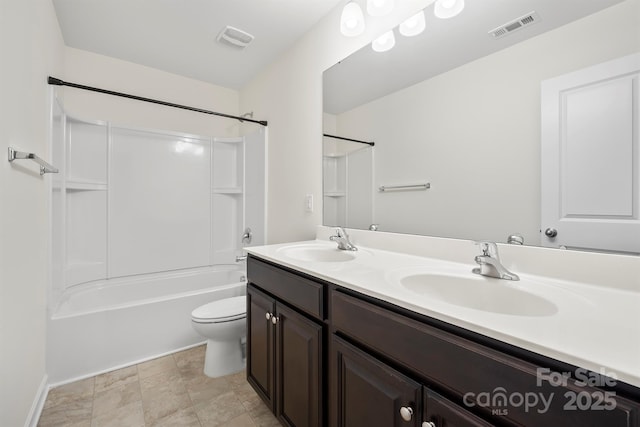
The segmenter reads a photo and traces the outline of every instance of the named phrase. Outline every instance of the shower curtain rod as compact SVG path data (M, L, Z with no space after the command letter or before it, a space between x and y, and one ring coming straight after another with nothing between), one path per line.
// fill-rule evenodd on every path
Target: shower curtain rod
M374 142L370 142L353 139L349 138L332 135L324 133L323 136L331 138L349 141L359 143L366 144L372 146L376 145L375 144Z
M267 126L268 122L264 121L251 119L212 111L173 103L158 100L119 92L99 88L67 82L60 79L49 76L48 79L48 84L60 86L66 86L120 97L157 104L191 111L233 119L243 122L249 122Z

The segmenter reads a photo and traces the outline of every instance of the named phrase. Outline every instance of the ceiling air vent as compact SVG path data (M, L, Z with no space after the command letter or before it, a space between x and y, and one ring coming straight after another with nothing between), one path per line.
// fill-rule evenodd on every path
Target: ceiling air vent
M247 47L250 42L254 39L254 36L246 32L231 26L226 26L219 34L216 40L222 43L236 48L243 49Z
M521 17L500 26L488 32L495 39L502 37L522 28L529 25L539 22L540 18L538 14L534 11Z

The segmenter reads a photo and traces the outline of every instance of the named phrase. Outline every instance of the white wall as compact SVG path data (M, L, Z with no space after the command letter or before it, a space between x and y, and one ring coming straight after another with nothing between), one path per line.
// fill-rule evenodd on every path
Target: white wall
M341 35L339 29L339 20L342 3L277 60L250 82L241 92L241 111L254 111L256 117L269 121L268 186L268 233L269 243L274 243L314 238L315 226L322 223L322 185L322 72L367 43L384 31L394 27L405 19L432 2L429 0L409 0L405 2L397 2L397 8L392 15L384 19L369 19L366 33L356 38L348 38ZM316 205L313 213L305 213L304 208L304 194L313 194Z
M239 95L237 91L125 61L77 49L66 47L64 77L66 81L204 109L239 116ZM241 123L236 121L209 115L92 92L73 88L65 87L58 89L64 100L64 108L67 113L86 119L99 119L113 122L120 125L142 128L159 129L203 135L223 137L238 136Z
M1 49L0 83L1 87L0 155L5 156L9 145L48 158L49 100L50 87L45 80L50 75L68 81L202 108L238 116L239 95L236 91L100 55L65 47L51 2L47 0L2 0L0 13ZM46 386L46 306L49 260L48 180L50 176L40 177L37 165L27 161L13 162L0 161L0 223L4 224L0 229L0 367L0 426L16 426L24 424L31 416L32 406ZM109 120L123 125L227 137L239 135L239 123L226 119L67 88L56 88L68 112L81 118Z
M337 117L337 134L355 135L382 143L376 144L375 186L431 181L432 188L425 192L375 193L375 220L382 230L471 239L491 239L504 242L510 234L521 233L529 244L540 244L540 82L549 78L640 51L640 0L630 0L478 60L342 114Z
M46 386L45 357L46 307L49 243L48 208L48 182L50 176L40 177L37 164L28 161L7 162L7 147L12 146L18 149L36 153L44 158L48 158L48 128L49 88L46 82L47 75L62 73L63 44L51 0L1 0L0 5L0 222L0 338L0 426L21 426L31 418L34 404Z

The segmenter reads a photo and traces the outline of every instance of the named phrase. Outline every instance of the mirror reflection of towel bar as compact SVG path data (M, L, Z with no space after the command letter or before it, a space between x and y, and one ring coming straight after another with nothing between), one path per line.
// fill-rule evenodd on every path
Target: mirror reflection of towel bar
M430 188L430 183L426 183L422 184L406 185L384 186L380 186L379 189L380 192L393 191L397 191L420 190L425 190Z
M8 161L12 162L15 160L19 160L26 159L34 161L40 165L40 175L44 175L46 173L58 173L59 170L42 159L33 153L22 152L16 150L11 147L8 147Z

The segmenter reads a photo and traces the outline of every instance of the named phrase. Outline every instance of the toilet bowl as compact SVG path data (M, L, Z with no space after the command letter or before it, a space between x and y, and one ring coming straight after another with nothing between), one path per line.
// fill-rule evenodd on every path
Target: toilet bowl
M246 361L244 353L244 348L246 341L246 296L240 296L215 301L199 307L192 311L192 325L195 331L207 339L207 343L204 368L205 375L212 377L219 377L240 371L245 368Z

